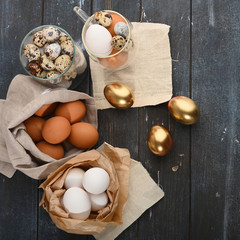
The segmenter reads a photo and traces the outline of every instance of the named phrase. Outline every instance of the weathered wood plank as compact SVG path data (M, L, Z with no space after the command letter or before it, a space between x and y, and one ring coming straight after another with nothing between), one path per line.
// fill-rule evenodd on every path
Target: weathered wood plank
M189 128L175 122L169 115L166 103L153 107L146 107L139 110L139 142L139 159L147 169L152 177L163 189L165 193L165 197L150 209L144 213L140 219L139 230L139 236L141 240L150 239L189 239L189 181L189 167L190 157L189 153L190 149ZM180 95L189 96L190 58L190 25L189 21L190 11L190 1L143 1L142 6L142 22L150 22L163 23L171 26L170 33L171 54L173 61L173 96ZM148 150L147 141L148 133L151 127L157 124L164 125L171 132L173 139L173 147L172 151L163 157L156 156ZM176 172L172 171L173 166L179 167Z
M0 79L0 97L1 99L6 97L7 90L10 83L14 76L20 73L25 73L20 63L19 56L19 50L21 42L26 34L32 29L37 26L41 24L41 3L40 1L37 3L29 0L16 2L11 0L0 0L0 14L1 18L0 25L1 33L0 40L1 38L0 57L0 70L1 74ZM26 6L28 6L28 11L26 11ZM33 18L32 12L34 12L34 16Z
M132 158L138 160L138 109L134 109L122 110L110 109L98 111L99 125L100 143L103 143L105 141L114 146L119 147L128 148L130 152ZM140 4L138 0L126 1L110 1L98 0L93 2L93 12L105 9L113 10L119 12L131 21L138 21L140 14L140 9L139 8ZM118 237L119 240L138 239L138 230L137 221L133 224Z
M192 49L193 53L192 92L193 99L199 104L201 111L201 118L199 124L192 128L192 229L191 233L193 239L240 239L240 230L239 226L240 222L239 211L240 207L239 194L239 183L240 179L239 175L240 167L239 159L240 151L239 141L240 137L240 122L239 118L240 114L239 106L240 98L239 89L240 85L239 78L239 58L240 54L239 41L240 37L239 26L239 21L240 1L197 1L193 1L193 22Z
M78 18L73 11L73 7L81 5L84 11L86 11L89 15L91 12L91 1L78 1L74 0L70 1L66 0L60 0L56 1L44 1L44 11L43 24L51 24L59 26L66 30L73 38L77 43L77 44L81 45L81 32L83 24ZM55 240L76 239L95 239L91 236L83 235L79 235L69 234L57 228L43 208L41 207L39 210L38 236L38 240L49 239ZM77 77L73 82L71 89L73 89L84 92L89 93L90 89L89 88L91 80L89 76L89 69L87 69L83 75ZM39 198L39 202L42 195L42 191L40 190Z
M33 180L19 172L18 172L10 179L9 179L0 174L0 239L35 239L37 234L37 212L38 208L37 203L37 188L38 184L36 180ZM1 32L0 39L1 43L0 48L0 97L5 98L9 84L14 76L20 73L24 73L19 60L19 50L21 42L25 35L33 28L41 24L41 1L35 2L27 0L23 2L23 1L2 0L0 3L0 16ZM28 11L26 11L26 6L28 6ZM32 13L35 13L33 18Z
M0 239L6 240L10 239L14 239L18 236L17 238L22 240L27 239L35 239L37 234L37 213L38 209L37 198L37 189L38 185L36 180L31 179L19 172L18 172L10 179L0 174L0 235Z
M176 123L169 115L166 103L153 107L147 107L122 111L114 109L99 111L99 129L100 137L99 144L105 141L115 146L128 148L134 158L142 162L156 182L164 188L165 198L143 214L141 218L120 235L117 239L195 239L240 239L239 194L238 188L240 165L238 159L240 154L239 150L240 126L238 102L240 101L239 86L239 60L240 50L238 43L240 38L239 25L240 2L236 0L226 2L206 1L142 1L94 1L92 7L90 1L61 1L56 1L44 1L44 24L55 24L67 30L77 42L81 43L80 37L83 24L78 19L72 11L73 6L80 5L89 15L93 12L102 9L112 9L120 12L132 21L143 21L167 23L171 26L170 37L173 62L173 77L174 95L192 96L201 109L201 119L197 124L191 127ZM42 191L36 189L40 182L31 179L18 172L11 180L0 175L0 239L70 239L95 239L91 236L83 236L68 234L56 228L48 215L42 208L38 208L38 203L42 195ZM17 73L24 73L18 58L18 51L21 41L26 33L33 28L42 24L42 3L30 1L10 1L2 0L0 4L1 19L0 78L0 97L5 98L10 81ZM156 124L162 124L170 129L174 140L174 146L171 152L165 157L160 158L152 154L147 146L147 135L151 127ZM74 82L71 88L80 91L91 93L91 82L89 69ZM191 50L193 59L192 79L191 83L190 60ZM172 171L172 166L180 166L177 172ZM190 30L192 24L192 47L190 39ZM192 2L192 23L190 6Z

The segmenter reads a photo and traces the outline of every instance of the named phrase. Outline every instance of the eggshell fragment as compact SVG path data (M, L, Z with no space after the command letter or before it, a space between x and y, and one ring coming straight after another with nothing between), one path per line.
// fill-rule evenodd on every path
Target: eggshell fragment
M71 188L70 188L65 192L63 196L62 201L63 206L67 212L68 212L71 218L79 219L83 220L87 219L90 214L91 209L91 205L90 200L88 194L82 189L77 187L73 187Z
M97 129L92 125L88 123L84 122L77 122L71 126L71 132L69 137L68 140L71 144L79 148L84 149L90 148L94 146L97 143L99 136Z
M54 112L55 109L58 103L56 101L55 103L45 104L36 111L35 114L36 115L40 117L44 117L51 114L53 112Z
M64 187L67 189L71 188L72 187L78 187L82 188L83 185L82 184L83 174L84 176L85 171L80 168L76 168L78 167L70 169L65 179L64 183Z
M98 167L95 167L88 169L85 173L83 177L83 186L86 190L88 192L92 194L100 194L104 192L108 188L110 181L110 179L108 173L103 169Z
M60 105L56 108L55 113L56 116L60 116L64 117L69 120L70 124L75 123L82 120L85 115L86 111L86 109L85 105L82 101L79 100L75 101L58 104Z
M56 145L48 143L44 141L42 141L36 144L36 145L39 150L44 153L57 160L58 160L64 157L64 150L61 144L56 144Z
M105 207L106 207L106 206L108 202L108 198L106 192L104 192L100 194L94 194L88 193L91 203L91 211L97 211Z
M42 131L42 135L45 141L52 144L57 144L62 142L67 139L71 131L71 126L69 122L66 118L60 116L56 116L47 120L44 125Z
M43 124L44 126L45 121L44 119L37 117L33 116L24 121L24 124L26 128L26 131L28 134L32 139L35 142L41 141L43 139L42 134Z

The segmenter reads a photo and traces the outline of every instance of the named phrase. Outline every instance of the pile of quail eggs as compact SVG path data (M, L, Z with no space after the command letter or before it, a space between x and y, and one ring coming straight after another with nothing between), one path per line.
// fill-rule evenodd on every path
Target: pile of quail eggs
M112 38L111 43L112 47L116 50L120 50L124 47L126 43L126 39L129 33L128 27L124 19L119 16L121 15L117 15L115 18L116 13L114 15L104 11L99 11L94 14L95 19L97 22L99 24L107 28L113 37ZM113 27L113 32L110 27L111 25L115 25Z
M114 54L124 48L124 49L128 50L129 44L133 46L133 42L130 38L129 27L125 19L119 14L115 12L111 11L99 11L94 14L92 24L87 28L85 36L85 41L88 48L91 52L97 56L103 57Z
M44 79L49 79L57 77L68 69L72 62L74 51L73 43L70 37L68 36L56 27L52 26L46 26L42 30L35 33L32 38L32 43L26 44L23 49L23 54L28 60L27 70L34 76ZM77 74L73 71L72 66L67 73L65 77L66 80L70 80L71 78L75 78Z

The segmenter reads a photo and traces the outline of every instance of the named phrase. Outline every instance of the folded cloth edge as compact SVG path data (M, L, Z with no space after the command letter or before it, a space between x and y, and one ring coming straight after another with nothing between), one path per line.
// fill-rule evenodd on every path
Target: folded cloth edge
M0 138L0 153L1 151L0 160L0 173L9 178L11 178L14 174L16 170L17 169L14 169L10 160L8 154L6 146L5 141L2 134L1 127L0 129L0 133L1 131ZM0 121L2 124L2 114L3 106L6 100L0 99L0 117L1 121Z
M101 233L94 235L95 239L100 240L112 240L114 239L140 217L143 213L157 202L164 197L164 193L160 187L156 184L147 171L140 162L135 160L131 159L130 169L129 190L129 197L125 206L123 213L123 225L119 226L115 226L111 225L107 226ZM145 196L141 193L138 193L138 197L136 197L137 191L132 182L139 181L135 179L142 179L144 185L146 181L148 185L145 189L145 192L152 193L150 197L152 199L147 199L147 196ZM145 202L145 206L143 207L140 206L134 207L134 215L132 212L133 204L135 204L138 200L140 205L142 201L139 201L139 197ZM140 177L139 172L142 172ZM134 199L134 195L136 198L138 199ZM147 177L147 182L146 180Z

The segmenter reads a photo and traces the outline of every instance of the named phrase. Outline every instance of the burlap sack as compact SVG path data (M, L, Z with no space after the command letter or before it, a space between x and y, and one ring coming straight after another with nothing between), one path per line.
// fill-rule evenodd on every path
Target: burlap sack
M56 225L59 228L69 233L82 234L99 234L106 226L123 224L122 216L123 214L123 209L126 203L128 195L129 176L130 158L129 151L126 149L115 148L107 144L104 144L100 152L93 150L81 153L70 160L50 175L45 182L39 186L44 189L44 194L40 203L49 214L52 220ZM100 167L106 170L110 177L110 183L107 192L109 200L108 205L104 208L98 211L98 213L92 213L88 219L84 220L73 219L69 217L69 215L64 209L61 204L61 198L66 190L63 187L65 178L69 171L72 167L79 167L85 170L91 167Z
M56 160L38 150L38 149L28 134L26 133L23 121L33 115L42 105L57 102L68 102L80 99L84 101L87 111L83 121L91 123L93 126L97 127L97 112L94 99L88 95L84 93L68 90L64 88L48 88L30 77L23 75L17 75L12 81L7 94L6 101L1 101L0 108L1 120L0 129L1 133L0 140L0 149L1 153L0 158L0 173L10 177L13 175L15 170L18 170L35 179L44 179L52 172L68 160L82 151L76 148L75 148L66 141L64 142L65 156L61 160Z

